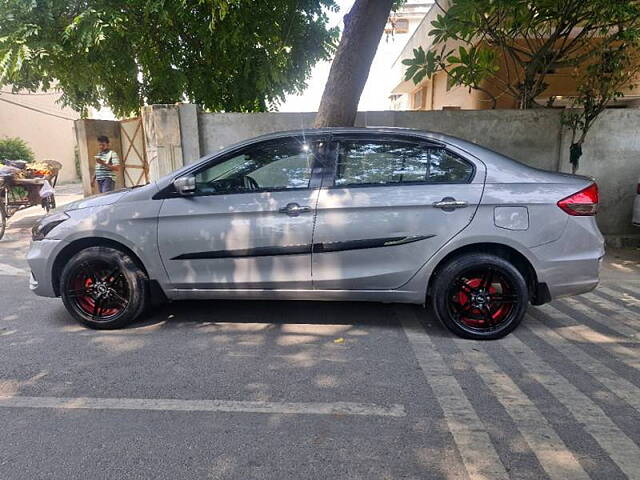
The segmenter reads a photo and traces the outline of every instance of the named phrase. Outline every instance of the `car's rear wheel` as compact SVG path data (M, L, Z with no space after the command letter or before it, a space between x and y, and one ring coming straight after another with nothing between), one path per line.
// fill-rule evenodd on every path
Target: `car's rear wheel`
M76 320L91 328L100 329L112 329L122 327L134 321L144 311L147 295L148 282L145 274L128 255L116 249L104 247L91 247L81 251L71 258L63 269L61 280L61 294L65 307Z
M477 339L495 339L504 337L515 329L524 317L529 299L529 294L527 284L522 274L513 264L498 256L487 254L468 254L453 259L438 272L433 284L432 299L434 310L438 318L450 331L464 338Z

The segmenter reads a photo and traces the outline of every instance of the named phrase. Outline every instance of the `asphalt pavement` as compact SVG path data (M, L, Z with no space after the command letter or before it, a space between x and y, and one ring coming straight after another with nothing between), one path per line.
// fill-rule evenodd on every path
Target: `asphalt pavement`
M489 343L456 339L420 307L361 303L263 302L183 302L166 305L130 328L111 332L87 330L73 322L58 299L37 298L28 290L28 268L24 259L29 242L29 229L41 212L32 208L14 217L0 246L0 479L474 479L640 479L640 251L610 251L604 266L602 286L592 293L531 308L521 327L507 338ZM77 199L77 186L63 186L57 195L60 203Z

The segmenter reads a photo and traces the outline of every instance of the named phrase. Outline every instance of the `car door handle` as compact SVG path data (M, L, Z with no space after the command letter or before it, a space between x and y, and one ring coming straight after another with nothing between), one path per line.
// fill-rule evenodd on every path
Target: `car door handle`
M458 208L464 208L468 206L468 202L464 201L458 201L451 197L444 197L441 201L435 202L431 205L436 208L440 208L446 211L450 211L454 210Z
M307 206L301 206L296 203L290 203L285 206L279 209L279 212L286 214L290 216L297 216L302 213L306 213L311 212L311 207Z

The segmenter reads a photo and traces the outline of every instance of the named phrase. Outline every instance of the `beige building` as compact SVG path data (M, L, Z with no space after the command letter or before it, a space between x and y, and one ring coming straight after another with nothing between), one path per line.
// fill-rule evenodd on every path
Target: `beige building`
M492 98L483 92L459 85L452 85L445 72L437 72L431 79L425 78L416 86L412 80L404 81L406 66L402 64L402 60L413 57L413 49L421 46L426 51L432 47L429 31L433 28L431 23L440 11L438 6L434 5L423 18L395 61L392 68L392 75L395 83L389 96L391 110L431 110L462 109L476 110L492 108ZM546 75L545 80L550 86L535 100L540 104L546 104L550 97L555 97L554 106L564 106L570 103L570 99L576 95L576 84L570 68L556 70ZM502 93L498 80L487 80L481 87L492 93L497 99L496 107L504 109L517 108L517 101L513 96ZM615 103L617 107L637 106L640 101L640 86L636 86L632 89L625 91L625 97ZM506 69L503 65L498 75L505 75L502 81L506 83ZM457 48L458 45L450 44L449 48Z
M59 92L39 92L31 94L26 93L12 94L10 87L5 86L0 89L0 138L9 137L19 137L25 141L34 152L37 160L52 159L60 162L63 166L59 180L65 182L76 180L77 176L75 164L75 148L76 142L74 128L74 120L80 118L80 114L69 108L64 108L55 102L61 97Z

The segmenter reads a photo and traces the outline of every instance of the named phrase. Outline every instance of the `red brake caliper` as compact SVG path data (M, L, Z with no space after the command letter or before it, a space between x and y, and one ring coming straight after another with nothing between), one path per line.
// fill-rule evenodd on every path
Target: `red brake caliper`
M94 304L93 298L89 295L83 295L78 297L77 302L79 307L86 313L91 314L93 310ZM75 278L74 285L74 289L78 290L87 289L93 284L92 280L93 279L79 275Z
M483 312L471 305L471 301L469 293L465 292L463 288L459 288L456 300L461 306L464 312L460 319L467 325L473 327L486 327L491 326L482 318L477 318L483 316ZM509 306L502 304L495 310L495 305L490 302L492 314L491 315L492 320L491 324L495 325L501 321L508 312ZM478 288L482 282L482 278L471 278L465 284L472 289ZM490 296L499 293L492 283L488 290ZM474 316L465 316L464 313Z
M89 295L78 296L77 304L84 312L90 315L93 315L95 300ZM80 290L81 289L88 289L93 283L92 279L83 275L78 275L74 282L74 289ZM121 310L118 308L101 308L98 317L108 317L116 314Z

